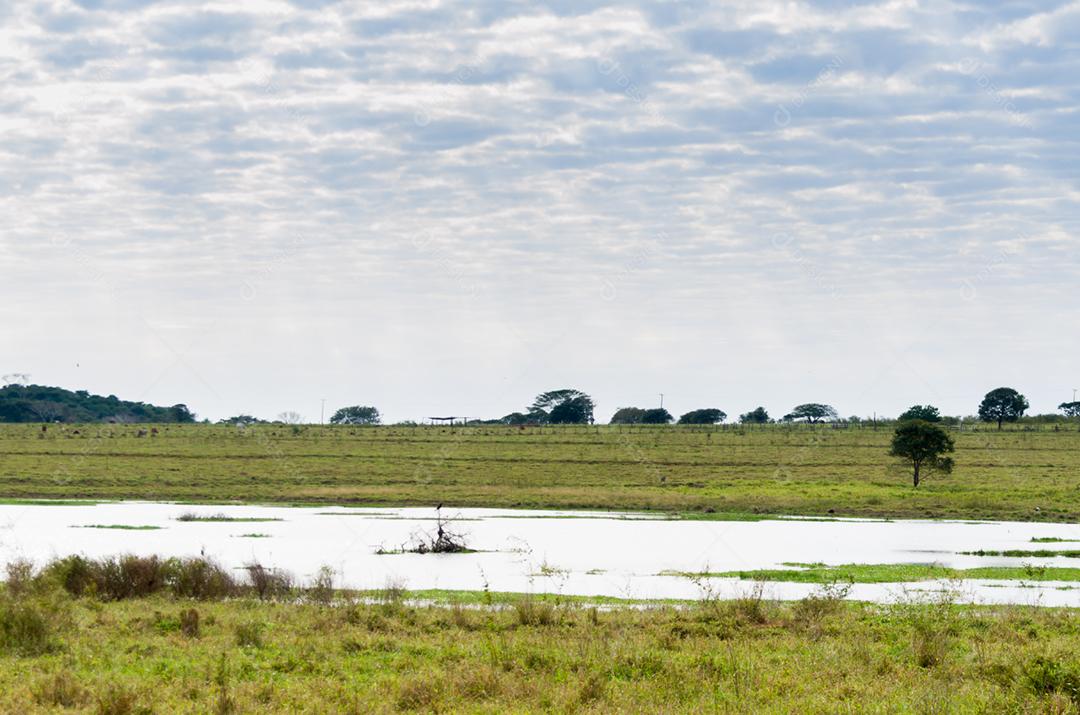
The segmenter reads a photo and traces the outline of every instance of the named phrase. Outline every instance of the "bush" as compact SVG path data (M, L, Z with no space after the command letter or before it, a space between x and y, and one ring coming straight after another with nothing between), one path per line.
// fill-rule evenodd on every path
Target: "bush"
M119 558L111 557L96 563L91 562L91 572L95 582L97 595L104 600L119 600L149 596L165 588L168 578L168 564L157 556L143 557L128 555Z
M293 580L291 575L284 571L267 568L256 562L245 565L248 579L248 584L257 597L261 600L265 600L286 597L293 591Z
M70 556L51 562L43 571L43 578L54 580L67 592L73 596L78 597L96 594L96 586L93 563L84 557L80 556Z
M1024 677L1030 689L1037 694L1044 695L1059 693L1068 696L1075 704L1080 704L1080 668L1074 665L1068 666L1050 658L1039 656L1026 665L1024 669Z
M262 623L252 622L247 623L238 624L235 629L236 642L238 646L243 647L261 648L263 645L262 635L263 627Z
M24 595L30 588L33 583L34 573L33 563L25 559L15 559L6 564L6 571L7 577L6 581L8 592L13 596L18 597Z
M90 695L68 671L61 671L49 677L44 678L35 685L32 690L35 703L39 705L59 707L71 709L84 705L89 699Z
M220 599L235 595L239 589L235 580L225 568L213 560L204 558L186 558L171 561L171 589L174 596L201 600Z
M57 614L50 612L37 603L26 600L6 599L0 602L0 651L25 656L38 656L52 649L53 620Z
M334 584L334 573L331 567L324 565L319 569L307 591L307 596L308 600L314 603L322 605L329 605L332 601L334 593L333 582Z
M198 638L200 634L200 623L199 614L197 610L193 608L181 612L179 623L179 630L185 636L191 638Z
M514 601L513 607L519 624L523 626L548 626L556 621L556 611L554 605L549 602L539 600L531 596L525 596Z

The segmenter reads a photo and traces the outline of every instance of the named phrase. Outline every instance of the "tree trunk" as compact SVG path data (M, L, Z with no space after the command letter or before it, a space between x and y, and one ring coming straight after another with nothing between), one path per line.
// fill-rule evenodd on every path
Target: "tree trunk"
M917 461L914 465L914 473L913 478L914 486L916 489L919 485L920 479L920 465Z
M999 431L1003 428L1002 427L1003 418L999 418L998 421L998 429Z

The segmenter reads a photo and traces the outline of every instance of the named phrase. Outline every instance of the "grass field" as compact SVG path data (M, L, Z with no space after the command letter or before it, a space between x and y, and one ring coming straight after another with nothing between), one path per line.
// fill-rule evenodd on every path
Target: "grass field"
M764 601L749 587L744 599L612 609L553 597L453 593L453 603L417 605L393 588L364 599L298 591L282 602L241 595L222 601L154 595L113 600L70 596L62 589L40 585L0 589L0 712L179 713L332 712L721 712L772 713L897 712L1076 713L1080 704L1080 665L1075 650L1080 624L1076 611L1019 607L995 608L957 606L944 599L930 604L878 606L842 602L827 591L790 605Z
M227 426L167 425L151 437L148 428L128 425L49 426L44 434L39 425L4 425L0 427L0 498L156 499L207 502L236 500L283 503L335 503L385 505L427 505L440 501L456 506L628 509L712 515L793 514L892 517L949 517L1060 521L1080 520L1080 433L1074 429L1000 432L985 427L957 434L956 471L951 476L928 479L917 491L886 455L890 429L767 426L763 428L585 427L503 428L261 426L242 429Z

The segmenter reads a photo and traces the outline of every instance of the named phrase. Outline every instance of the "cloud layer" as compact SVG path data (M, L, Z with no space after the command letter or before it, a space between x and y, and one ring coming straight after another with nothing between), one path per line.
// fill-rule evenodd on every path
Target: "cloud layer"
M3 319L13 333L4 371L27 371L40 381L166 402L184 400L205 416L295 409L315 419L318 403L376 402L394 419L452 412L491 417L518 408L541 389L571 385L596 393L603 413L623 404L650 404L662 390L677 411L715 404L733 413L762 403L781 414L798 401L830 401L845 413L895 412L914 402L938 402L946 411L970 413L986 389L1013 382L1044 412L1070 396L1080 344L1067 319L1076 313L1080 78L1080 2L770 2L340 2L312 0L212 3L141 0L16 1L0 14L0 189Z

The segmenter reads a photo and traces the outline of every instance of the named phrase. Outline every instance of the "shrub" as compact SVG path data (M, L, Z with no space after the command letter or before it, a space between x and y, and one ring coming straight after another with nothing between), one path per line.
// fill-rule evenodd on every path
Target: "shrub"
M38 705L68 708L74 708L84 705L88 702L90 695L68 671L59 671L53 675L42 679L32 689L34 701Z
M181 612L179 624L180 632L185 636L191 638L198 638L200 634L199 612L196 609L192 608Z
M30 588L33 582L34 572L33 562L25 559L14 559L6 565L7 581L6 579L7 588L10 594L16 597L24 595Z
M44 578L54 580L67 592L73 596L78 597L86 595L93 595L96 591L93 563L84 557L75 555L52 561L44 570L43 574Z
M309 601L322 605L329 605L332 601L334 593L334 573L331 567L324 565L317 572L313 579L311 584L307 590L307 597Z
M1037 694L1044 695L1060 693L1068 697L1076 704L1080 704L1080 669L1076 666L1068 666L1049 658L1040 656L1028 663L1024 669L1024 678L1029 688Z
M58 614L49 612L37 603L26 600L3 599L0 603L0 651L25 656L36 656L48 652L52 647L53 620Z
M513 604L514 610L518 623L523 626L544 626L553 624L556 619L556 613L554 605L549 602L539 600L530 595L515 600Z
M256 562L245 565L249 586L260 600L265 600L279 598L287 596L293 591L293 580L291 574L281 570L269 569Z
M135 693L125 687L115 684L109 684L97 697L97 704L96 711L97 715L133 715L150 712L149 708L137 707L137 697Z
M213 560L199 557L173 560L171 566L171 588L174 596L205 600L225 598L236 594L238 589L234 578L225 568Z
M96 563L90 561L91 575L95 582L97 595L104 600L120 600L151 595L163 589L167 583L168 571L168 563L155 556L143 557L129 555L118 558L107 558Z
M235 634L237 645L243 647L261 648L263 644L262 636L263 624L256 622L247 622L249 623L238 624L235 629Z

